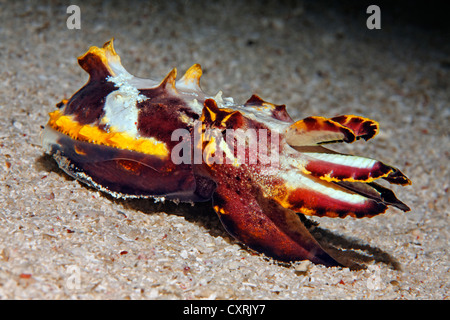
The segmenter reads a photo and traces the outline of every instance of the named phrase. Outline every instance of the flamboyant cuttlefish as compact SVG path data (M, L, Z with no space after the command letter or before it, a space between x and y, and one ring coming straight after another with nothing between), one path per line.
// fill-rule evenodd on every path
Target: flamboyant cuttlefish
M367 140L377 134L378 122L358 116L345 115L328 118L313 116L294 122L283 106L269 103L254 95L243 105L235 104L232 98L223 97L221 92L214 96L209 96L200 89L201 67L196 63L177 81L175 68L160 82L135 77L126 71L110 40L102 48L92 47L78 59L79 64L89 75L89 81L68 100L62 100L53 111L43 133L43 147L53 156L64 171L78 180L116 197L168 199L189 202L208 201L212 199L212 204L226 230L239 241L251 248L281 261L309 260L329 266L342 264L323 249L301 221L302 215L337 217L370 217L385 212L389 204L407 212L410 208L396 198L392 191L374 182L377 178L401 185L410 184L410 180L397 169L376 160L338 153L324 148L322 144L343 141L349 143L361 138Z

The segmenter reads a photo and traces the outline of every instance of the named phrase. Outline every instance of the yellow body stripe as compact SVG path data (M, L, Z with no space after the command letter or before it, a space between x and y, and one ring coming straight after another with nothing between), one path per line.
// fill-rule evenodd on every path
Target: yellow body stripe
M72 116L68 115L63 115L58 109L49 114L50 118L48 125L58 131L70 136L71 138L82 141L124 149L161 157L165 157L169 155L169 151L165 143L152 138L134 138L126 133L122 132L106 132L93 125L82 125L72 119Z

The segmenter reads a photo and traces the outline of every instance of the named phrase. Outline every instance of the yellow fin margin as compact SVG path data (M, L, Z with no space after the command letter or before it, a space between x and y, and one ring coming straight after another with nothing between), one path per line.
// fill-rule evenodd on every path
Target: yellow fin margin
M106 132L93 125L82 125L72 119L72 117L67 115L63 115L58 109L49 114L50 118L48 125L58 131L67 135L76 140L114 147L161 157L165 157L169 155L169 151L165 143L152 138L134 138L127 134L122 132Z

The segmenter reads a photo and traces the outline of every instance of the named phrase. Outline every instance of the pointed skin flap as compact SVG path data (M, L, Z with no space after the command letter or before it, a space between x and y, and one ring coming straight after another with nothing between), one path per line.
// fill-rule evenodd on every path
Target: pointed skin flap
M159 85L159 88L169 90L175 92L176 92L176 83L177 69L175 68L173 68L165 77L161 82Z
M268 109L271 114L272 117L278 120L286 122L292 123L293 121L289 114L287 113L285 105L276 105L272 103L265 101L259 97L260 96L254 94L248 99L244 105L246 107L252 108L258 110L264 109Z
M113 44L114 39L112 39L105 43L102 48L94 46L90 47L88 51L83 55L78 58L78 62L83 69L88 72L92 80L104 80L108 76L115 76L121 74L129 74L122 65L119 55L115 51Z
M202 70L200 65L199 64L195 64L189 68L180 80L177 81L177 85L184 88L185 89L189 89L193 91L201 91L200 85L200 81L202 74Z

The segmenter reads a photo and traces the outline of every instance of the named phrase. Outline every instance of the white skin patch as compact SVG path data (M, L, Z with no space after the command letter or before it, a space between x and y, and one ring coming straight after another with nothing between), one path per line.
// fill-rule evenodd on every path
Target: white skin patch
M359 168L371 168L375 165L377 161L372 159L361 157L354 156L350 155L328 154L324 153L306 153L307 155L312 157L316 159L340 165L349 166Z
M199 103L197 99L193 99L189 104L190 109L196 113L201 115L203 107L203 105Z
M285 180L287 188L291 189L302 188L315 191L328 196L334 199L354 204L361 204L368 200L364 197L355 193L348 192L340 190L336 187L332 185L326 186L313 180L296 173L294 170L286 172L281 172L278 176Z
M139 90L128 82L133 77L128 74L121 74L114 77L108 77L107 80L114 83L118 89L118 90L111 92L106 98L104 109L105 114L101 121L101 123L108 125L111 131L124 132L135 138L138 133L137 127L138 115L137 103L144 101L148 99L146 96L140 94Z
M339 187L332 184L324 184L313 180L298 172L307 162L300 157L289 157L288 153L296 151L288 148L286 149L287 154L280 157L281 169L278 173L278 177L282 178L285 182L286 188L291 189L304 188L308 190L312 190L328 196L334 199L339 200L357 205L358 204L363 204L367 199L360 195L352 192L341 190Z

